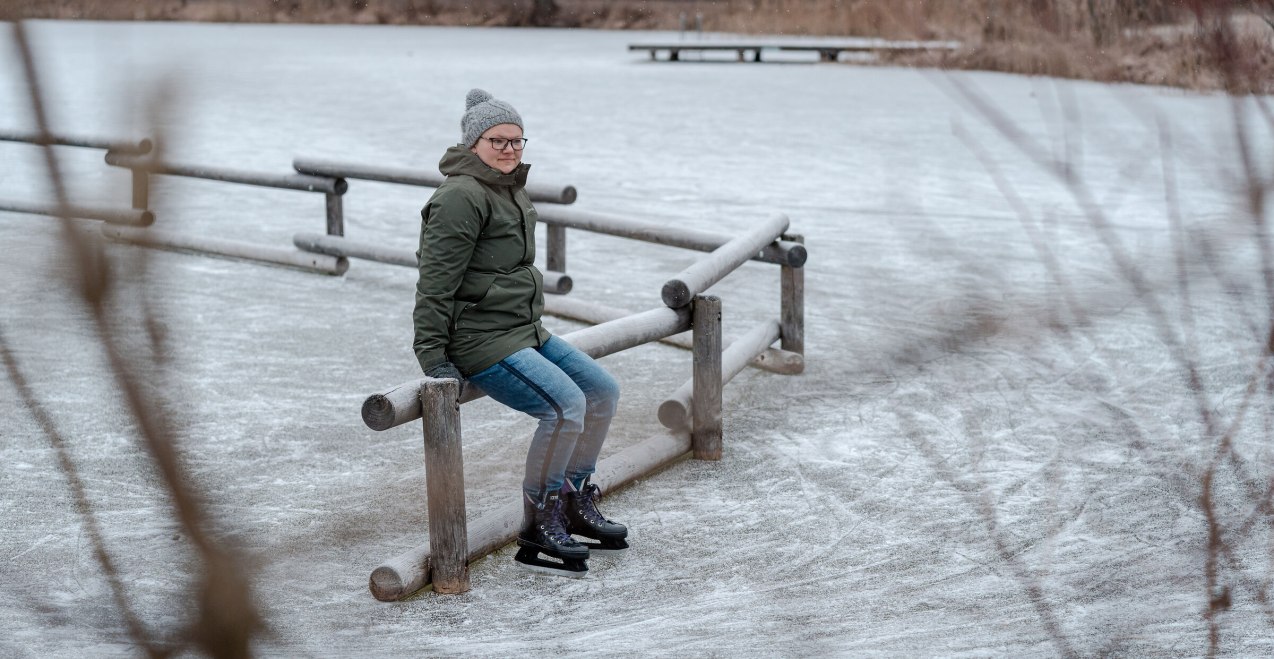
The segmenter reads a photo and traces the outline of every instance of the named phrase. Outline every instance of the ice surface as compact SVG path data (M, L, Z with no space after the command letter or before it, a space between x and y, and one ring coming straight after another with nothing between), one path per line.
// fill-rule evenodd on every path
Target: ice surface
M525 118L534 178L578 186L581 208L730 234L779 211L807 238L807 373L796 378L746 370L725 391L725 460L682 463L606 498L603 510L633 529L625 559L597 559L580 583L518 571L510 547L472 566L472 593L379 604L366 591L371 568L425 538L419 426L373 433L358 418L363 396L417 375L410 349L411 270L357 261L344 278L154 251L140 272L136 247L108 246L120 280L152 294L174 370L148 383L172 408L185 463L205 494L220 536L252 557L257 595L272 628L256 649L276 656L581 654L796 655L1197 655L1207 652L1206 519L1200 507L1201 474L1216 452L1198 408L1232 433L1244 467L1223 462L1212 487L1231 549L1219 569L1219 583L1232 589L1233 608L1218 615L1223 652L1238 656L1271 655L1270 529L1254 504L1270 481L1271 402L1260 363L1270 308L1233 129L1235 111L1249 115L1249 147L1263 159L1274 141L1251 102L1154 88L823 64L650 63L625 44L678 38L678 34L449 28L43 23L32 26L57 130L122 136L146 130L150 92L168 80L175 99L160 118L173 160L285 173L296 155L429 168L457 137L464 92L477 85L514 104ZM52 219L0 213L0 328L69 444L130 595L150 630L175 630L192 604L193 556L145 456L83 309L66 299L68 269ZM133 655L49 444L7 380L0 382L0 622L0 654L18 656ZM160 179L153 192L159 227L287 246L293 232L322 230L321 196L185 179ZM568 264L578 298L638 310L658 306L660 285L698 254L572 231ZM515 492L531 422L485 399L464 407L468 510L472 519ZM606 453L651 435L658 403L690 374L688 353L649 345L605 360L626 391ZM426 191L354 180L345 199L348 236L411 249ZM712 290L723 297L727 337L778 313L776 269L751 263ZM128 205L128 177L91 151L58 149L76 201ZM1069 164L1100 217L989 124L959 89L983 96L1049 158ZM0 143L0 198L49 199L37 150ZM10 42L0 43L0 126L33 127ZM146 348L134 297L118 299L118 324ZM1146 280L1140 293L1126 282L1109 248L1115 241ZM1181 354L1197 363L1198 387L1184 377ZM1190 287L1178 287L1178 252Z

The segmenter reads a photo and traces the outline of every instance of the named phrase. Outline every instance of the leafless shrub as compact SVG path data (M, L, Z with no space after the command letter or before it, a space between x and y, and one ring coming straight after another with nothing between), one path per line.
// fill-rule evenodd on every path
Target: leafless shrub
M1252 359L1244 387L1227 413L1219 412L1216 401L1222 392L1210 388L1196 328L1194 287L1200 274L1187 267L1187 253L1196 254L1182 220L1177 178L1169 164L1174 148L1173 129L1169 120L1160 116L1150 128L1158 133L1169 234L1173 247L1174 289L1161 289L1131 253L1083 171L1035 141L992 100L968 82L936 76L937 83L1041 171L1049 175L1071 199L1114 264L1119 280L1132 289L1182 380L1202 432L1197 441L1206 448L1202 462L1194 466L1198 481L1194 501L1207 527L1198 582L1207 634L1208 655L1215 656L1225 648L1224 616L1244 597L1251 597L1274 627L1271 566L1249 566L1237 547L1259 530L1274 531L1271 502L1274 497L1274 475L1239 449L1235 439L1242 433L1261 433L1266 442L1274 438L1270 410L1274 402L1274 252L1268 218L1267 194L1271 187L1258 166L1251 125L1259 121L1274 131L1274 117L1265 98L1232 96L1230 103L1244 224L1258 260L1260 287L1249 291L1264 316L1249 319L1254 341L1261 349ZM1233 94L1242 94L1259 85L1257 70L1230 18L1238 3L1194 3L1199 27L1197 46L1207 65ZM960 130L967 145L977 155L1023 225L1040 260L1058 288L1073 319L1061 331L1084 333L1085 303L1068 282L1060 259L1036 232L1030 204L1003 175L975 138ZM1062 655L1072 652L1047 606L1041 604L1040 585L1014 556L1007 555L996 531L999 512L993 503L970 493L969 504L985 522L992 542L1035 604L1047 634ZM972 476L956 474L923 438L919 429L909 433L941 478L965 492L985 492L985 486L964 483ZM1157 459L1138 430L1126 439L1145 459ZM1243 509L1235 512L1232 500L1237 495ZM1223 491L1232 502L1220 503Z
M148 392L146 378L163 372L168 352L154 310L155 301L144 288L130 289L121 283L99 243L72 226L65 184L54 149L46 145L43 150L49 180L59 209L60 240L66 259L74 267L74 286L64 294L82 303L92 323L95 341L105 356L110 371L103 376L112 379L125 398L130 415L139 430L141 444L161 477L169 501L186 537L194 543L200 566L193 623L186 629L150 631L136 615L116 564L112 559L81 477L53 418L29 385L24 370L0 326L0 356L6 373L55 450L59 466L70 487L77 512L81 517L130 639L149 656L165 657L191 647L215 657L248 657L252 641L263 626L251 597L249 578L242 559L212 536L196 485L179 460L174 443L175 428L163 400ZM50 133L37 63L22 22L11 23L21 60L38 134L45 143ZM115 304L132 296L140 309L142 335L151 340L144 350L129 347L123 314L116 313ZM149 102L153 126L161 126L160 117L172 103L169 90L161 87ZM125 264L150 277L143 252L137 262ZM153 132L157 142L162 145L162 136Z

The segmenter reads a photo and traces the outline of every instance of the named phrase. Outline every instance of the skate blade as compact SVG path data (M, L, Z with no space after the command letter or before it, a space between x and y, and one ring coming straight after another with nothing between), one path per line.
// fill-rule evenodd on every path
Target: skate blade
M624 540L617 540L609 546L605 546L601 543L593 541L582 541L579 543L588 548L590 557L598 556L609 557L616 557L623 556L629 547L628 543Z
M519 567L528 571L559 577L581 579L587 576L587 569L578 571L574 571L560 568L552 568L540 565L536 565L519 562L515 562Z

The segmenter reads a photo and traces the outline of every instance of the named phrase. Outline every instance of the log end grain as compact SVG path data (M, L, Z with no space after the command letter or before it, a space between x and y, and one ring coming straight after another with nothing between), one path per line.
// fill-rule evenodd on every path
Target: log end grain
M667 281L662 289L661 294L664 304L670 308L677 309L684 307L690 303L692 296L688 286L685 282L677 279Z
M658 418L662 425L671 430L680 431L689 429L690 410L679 400L670 399L662 402L658 409Z
M794 268L802 268L806 263L808 256L807 248L803 245L796 245L787 251L787 265Z
M373 430L382 431L393 427L394 415L393 405L385 395L377 393L368 397L363 404L361 412L362 418L367 426Z
M577 199L577 191L575 187L568 185L563 188L561 196L561 204L573 204Z
M544 293L563 295L569 294L573 287L573 279L568 275L564 273L551 271L544 272Z
M396 570L389 566L382 565L374 570L369 579L369 589L376 599L383 602L397 601L405 595L403 580Z

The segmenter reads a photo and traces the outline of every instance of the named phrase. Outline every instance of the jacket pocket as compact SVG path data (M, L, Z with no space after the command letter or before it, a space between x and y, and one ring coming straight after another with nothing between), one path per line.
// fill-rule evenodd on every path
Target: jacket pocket
M450 327L453 332L464 326L464 315L483 300L488 294L497 276L493 273L467 273L456 293L452 305L450 323Z

